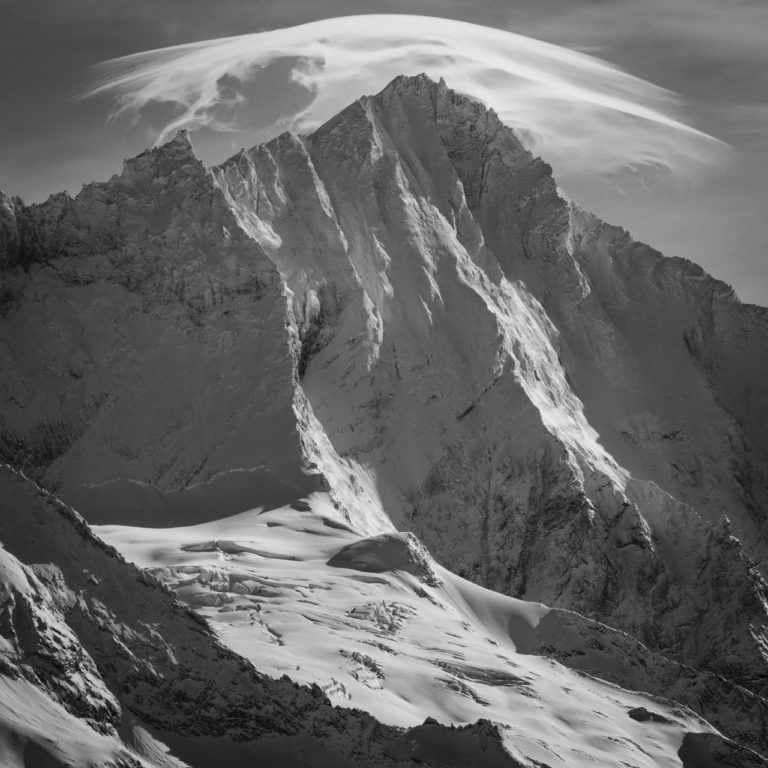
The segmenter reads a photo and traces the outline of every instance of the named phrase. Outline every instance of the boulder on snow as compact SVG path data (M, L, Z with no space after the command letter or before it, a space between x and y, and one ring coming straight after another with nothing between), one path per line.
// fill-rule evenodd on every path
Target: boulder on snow
M440 580L433 569L430 556L426 549L412 533L402 533L387 533L357 541L344 547L328 560L328 566L349 569L372 573L379 573L389 571L404 571L415 576L428 585L435 586L439 584Z

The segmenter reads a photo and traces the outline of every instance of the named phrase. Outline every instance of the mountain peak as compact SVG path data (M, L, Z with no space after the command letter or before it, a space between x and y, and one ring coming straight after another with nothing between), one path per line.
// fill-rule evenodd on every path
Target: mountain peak
M450 90L442 77L437 82L424 72L414 75L400 75L394 78L381 92L381 94L389 92L417 92L432 95L436 89Z
M178 171L197 173L206 172L205 166L197 156L190 140L189 131L185 128L178 130L174 137L165 143L148 149L133 158L125 160L124 164L123 179L130 181L142 177L167 177Z
M173 139L169 143L180 143L189 145L191 149L191 141L189 137L189 130L186 128L178 129Z
M172 138L164 143L155 148L160 150L165 154L175 154L181 156L190 156L197 159L191 139L189 130L186 128L180 128Z

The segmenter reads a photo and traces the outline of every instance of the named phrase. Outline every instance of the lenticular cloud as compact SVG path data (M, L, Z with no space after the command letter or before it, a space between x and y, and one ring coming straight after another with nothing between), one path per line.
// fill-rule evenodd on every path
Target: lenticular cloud
M248 83L257 71L283 58L295 61L291 77L310 92L311 100L307 107L281 118L279 126L307 132L363 94L376 92L397 75L424 73L490 106L539 154L553 164L559 173L608 173L666 169L681 175L716 158L723 144L685 124L676 116L681 106L677 95L622 71L594 57L495 28L439 18L391 14L333 18L292 27L147 51L106 62L97 69L97 79L85 96L108 92L118 97L113 115L139 115L151 104L170 103L177 107L177 113L156 138L161 143L175 128L205 126L220 130L241 129L236 118L244 96L224 83Z

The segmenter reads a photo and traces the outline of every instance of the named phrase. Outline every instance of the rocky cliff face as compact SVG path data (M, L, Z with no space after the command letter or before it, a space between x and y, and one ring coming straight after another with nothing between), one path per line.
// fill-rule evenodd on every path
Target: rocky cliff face
M760 418L744 416L744 407L759 410L763 363L748 356L766 342L765 311L741 306L731 292L691 264L666 258L576 208L559 196L548 166L530 155L492 113L438 84L421 78L398 80L376 98L361 100L304 140L286 134L213 170L245 229L261 243L286 280L302 346L301 387L338 453L372 476L384 509L397 526L414 528L436 555L464 575L511 594L573 608L631 631L652 646L765 691L766 590L761 577L740 551L722 514L758 559L763 552L765 461L752 427ZM743 380L742 396L719 394L721 380ZM735 643L743 648L727 661L712 649ZM728 363L703 364L725 346L732 348Z
M508 594L571 609L616 626L678 661L721 675L763 697L768 690L768 601L765 581L768 444L763 428L768 412L768 310L740 304L731 291L689 262L667 258L562 199L546 163L532 157L492 112L424 77L398 79L376 97L362 98L307 138L285 134L209 170L195 158L186 135L128 162L122 176L86 188L75 200L61 194L36 207L3 197L0 212L2 410L0 424L3 456L80 508L91 522L172 524L219 517L254 506L279 506L321 487L330 489L340 519L367 535L402 527L414 530L438 559L460 574Z
M236 511L256 503L283 502L316 488L316 482L303 469L292 391L294 360L280 275L258 245L242 232L207 170L194 155L185 133L171 143L127 162L122 176L86 187L76 199L56 194L44 206L4 208L10 219L4 257L2 359L5 393L0 441L4 455L87 512L91 519L151 522L156 512L170 520L181 506L187 519ZM204 401L205 419L192 417ZM258 499L248 490L255 485L261 490Z

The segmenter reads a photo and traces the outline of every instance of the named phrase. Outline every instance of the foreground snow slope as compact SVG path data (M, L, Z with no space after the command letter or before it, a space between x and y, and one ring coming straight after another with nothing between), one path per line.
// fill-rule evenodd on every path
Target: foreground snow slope
M196 557L212 549L216 563L224 552L243 560L241 571L223 569L246 589L234 590L242 602L229 602L230 645L241 644L267 667L313 658L316 672L326 666L358 684L360 702L386 720L412 727L407 733L381 724L358 710L332 708L321 691L261 676L247 661L219 644L205 623L94 536L74 512L15 473L0 468L3 643L2 750L19 765L47 761L62 765L192 765L249 764L260 759L275 765L456 765L457 751L462 764L500 766L676 765L686 734L696 734L698 748L713 752L702 738L708 735L716 747L760 765L759 757L722 739L709 725L678 704L628 691L573 673L554 662L518 652L529 645L549 609L496 595L457 579L435 565L414 539L396 533L361 544L334 526L322 558L331 553L337 564L323 567L316 553L322 518L299 513L294 524L266 541L275 551L258 554L250 540L199 540L215 531L234 536L260 527L245 515L226 522L167 532L165 542L141 529L117 529L144 538L142 551ZM325 611L303 610L259 611L247 584L249 575L264 585L263 560L294 563L293 574L279 569L268 576L286 594L301 581L306 594L323 589ZM499 720L456 732L421 718L436 705L441 720L462 722L482 714ZM261 622L272 637L285 637L277 665L260 645L250 622ZM209 602L232 600L224 591L208 589ZM206 580L186 578L187 586L204 593ZM343 696L344 684L335 679L329 693ZM298 625L315 618L315 632ZM292 516L287 509L277 518L290 524ZM357 629L372 620L379 628Z
M309 501L273 511L254 510L231 518L190 527L157 530L116 526L98 527L99 535L173 588L180 597L209 619L224 643L272 674L319 685L335 704L366 709L383 722L407 727L431 717L450 724L485 718L502 724L513 752L548 765L603 765L614 759L628 765L666 765L681 743L681 730L700 728L680 704L625 690L590 676L596 674L627 688L668 695L706 715L731 737L767 751L768 708L759 697L708 675L686 669L646 649L630 637L578 615L506 597L474 585L438 566L412 534L389 533L365 539L332 521L333 504L325 494L315 494ZM642 707L668 720L657 728L628 714Z
M688 262L666 258L561 198L547 164L531 156L493 113L425 77L398 78L378 96L362 98L307 138L286 134L207 170L195 156L186 134L128 161L121 175L34 207L4 196L0 202L0 399L0 448L6 459L81 509L90 522L169 526L215 521L255 507L278 509L311 493L329 492L325 518L364 537L412 529L439 561L461 576L508 595L575 611L629 633L648 648L691 669L692 677L679 686L674 674L653 691L718 704L706 717L735 721L729 703L740 685L758 698L749 710L761 718L768 688L768 592L763 576L766 551L768 324L766 309L741 305L731 291ZM697 688L700 672L714 693L707 697Z
M315 676L331 672L326 692L344 702L345 709L332 708L322 690L262 676L250 663L219 643L205 622L93 535L76 513L16 473L0 467L0 614L2 621L0 656L0 751L5 765L172 767L228 765L349 766L519 766L678 765L692 749L708 760L721 753L750 767L766 764L756 754L728 741L689 710L667 700L626 691L529 654L537 638L551 641L549 630L540 630L550 609L497 595L458 579L434 564L415 539L399 533L361 542L323 515L327 499L312 500L320 515L288 509L251 519L255 513L151 537L145 529L115 528L107 531L138 559L178 561L160 570L167 579L183 574L179 592L214 617L222 637L270 670L293 669L294 661L314 659ZM435 712L444 723L491 715L497 720L452 730L431 719L419 725L424 712ZM357 703L410 729L402 732L348 706ZM312 594L320 590L325 599L313 605ZM212 533L225 533L230 539L208 540ZM275 535L254 536L262 526ZM308 595L305 606L291 592ZM250 545L267 543L268 551Z
M408 766L418 763L451 767L458 753L463 763L492 768L527 766L506 752L510 734L488 722L451 730L434 722L403 731L376 722L369 714L356 710L333 708L319 687L303 688L285 678L276 681L256 671L252 664L221 644L203 618L188 609L154 579L123 560L117 552L97 538L75 512L21 476L0 465L0 711L0 753L4 766L107 766L123 768L192 766L198 768L263 764L279 766ZM668 730L680 737L683 729L715 734L712 728L684 712ZM661 739L673 746L674 736L666 733ZM721 749L729 744L717 737Z

